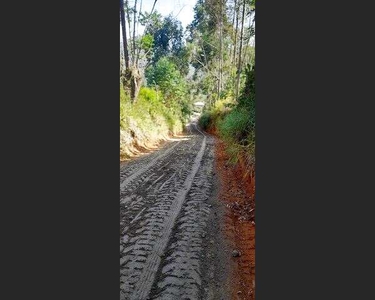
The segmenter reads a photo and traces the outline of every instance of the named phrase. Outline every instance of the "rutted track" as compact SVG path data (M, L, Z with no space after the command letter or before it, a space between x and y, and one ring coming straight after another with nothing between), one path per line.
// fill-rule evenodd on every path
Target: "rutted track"
M180 141L167 148L164 152L160 153L149 162L139 167L138 165L138 169L131 174L126 174L128 173L123 174L123 178L124 178L120 184L121 189L123 189L133 180L143 173L147 171L150 167L154 166L157 162L168 155L180 142Z
M156 299L204 299L205 290L202 284L201 258L205 255L202 242L206 234L207 221L210 213L210 206L207 202L212 192L213 142L212 137L204 135L193 125L193 133L186 139L168 146L152 156L129 165L129 169L125 167L120 171L123 176L120 185L120 222L121 226L120 243L120 298L131 300Z

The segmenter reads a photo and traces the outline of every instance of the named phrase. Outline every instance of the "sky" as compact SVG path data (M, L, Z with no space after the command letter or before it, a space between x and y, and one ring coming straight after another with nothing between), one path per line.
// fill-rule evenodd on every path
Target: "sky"
M194 17L194 13L193 9L195 5L197 0L157 0L155 8L162 16L168 16L171 12L181 22L184 29L190 24ZM142 12L150 12L153 6L154 0L137 0L137 4L138 8L141 1L142 1ZM129 6L132 7L134 6L134 0L129 0ZM139 30L139 34L142 34L143 30L140 25Z
M188 24L192 21L194 17L194 13L193 9L196 3L196 0L158 0L155 6L155 10L156 10L164 16L166 16L171 13L175 16L178 14L177 19L181 21L184 28L185 29ZM150 12L151 11L154 0L143 0L142 6L142 10ZM134 4L134 0L130 1Z

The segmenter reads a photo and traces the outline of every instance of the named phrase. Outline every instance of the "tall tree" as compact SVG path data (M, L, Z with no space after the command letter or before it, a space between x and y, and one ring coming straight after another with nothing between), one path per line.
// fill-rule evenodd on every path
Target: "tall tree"
M125 66L126 70L129 70L129 56L128 51L127 38L125 20L124 1L125 0L120 0L120 20L122 29L123 41L124 52Z
M132 58L133 64L134 66L136 61L135 58L136 40L136 30L137 8L137 0L135 0L134 7L134 9L133 14L134 12L133 19L133 41Z
M157 2L157 0L154 0L154 2L151 10L150 13L146 14L146 15L142 23L144 23L141 25L144 25L144 31L141 37L140 36L140 41L142 41L150 25L150 23L155 15L154 12L155 6ZM136 65L138 68L138 64L140 56L140 55L142 48L140 47L138 47L135 60L136 60Z
M129 6L129 2L128 0L124 0L124 7L126 14L126 16L128 28L127 34L128 32L128 39L130 42L128 46L129 46L131 55L133 51L132 50L132 42L131 44L132 39L131 32L131 23L130 10L131 10ZM131 61L133 61L133 59L130 54L129 58L130 58Z
M147 31L148 34L152 34L154 39L154 55L153 62L156 63L161 57L169 55L178 55L182 48L183 44L183 29L180 21L179 21L171 15L165 17L160 24L160 27L149 27Z
M234 43L233 60L233 64L236 65L236 61L237 45L238 28L238 24L239 18L238 19L239 9L239 0L238 0L236 1L235 2L235 6L234 8L236 17L236 21L234 37Z
M219 69L218 88L218 92L217 99L219 100L220 98L222 86L223 68L223 0L218 0L220 1L219 4Z
M238 59L237 74L235 92L235 97L236 101L238 99L239 91L240 79L242 68L241 59L242 51L243 37L243 33L245 17L245 12L246 4L244 0L243 0L242 11L241 27L240 40L239 52Z

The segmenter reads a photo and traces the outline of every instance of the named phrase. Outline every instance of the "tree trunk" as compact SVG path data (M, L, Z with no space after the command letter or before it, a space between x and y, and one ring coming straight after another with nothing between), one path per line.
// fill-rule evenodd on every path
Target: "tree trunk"
M135 55L136 43L135 39L136 23L136 14L137 4L137 0L135 0L134 9L134 15L133 19L134 17L133 24L133 42L132 57L133 64L135 67Z
M234 0L233 13L232 26L232 30L235 28L236 12L236 10L237 0ZM234 43L232 48L232 45L230 48L229 55L229 59L232 59L232 51L234 51ZM232 31L232 37L231 35L233 42L234 40L234 32Z
M241 27L240 42L238 60L237 74L236 89L236 98L235 96L236 101L238 100L239 90L240 79L241 71L241 60L242 48L243 34L245 10L245 1L243 1L242 18Z
M245 65L251 64L251 68L252 68L251 59L252 59L251 46L252 45L251 40L252 36L250 35L246 46L244 55L242 56L244 57L243 61ZM254 16L252 11L250 11L249 18L249 30L252 26L252 20Z
M142 0L140 0L140 6L138 14L138 19L136 31L137 37L139 33L139 20L141 15L142 9Z
M127 39L125 21L124 4L123 0L120 0L120 18L122 29L123 41L124 53L125 65L126 71L129 70L129 56L128 52Z
M123 37L124 54L125 58L125 78L124 87L131 85L130 86L130 95L133 102L134 102L136 91L137 86L135 81L136 79L134 75L134 68L130 68L129 65L128 42L127 44L127 33L126 29L125 20L124 3L123 0L120 0L120 17L122 29Z
M236 13L236 25L235 29L234 44L233 62L234 66L236 64L236 60L237 44L238 27L238 18L239 8L239 4L236 0L235 15Z
M219 101L222 88L222 72L223 66L222 68L223 62L223 34L222 30L223 26L223 0L220 0L220 9L219 28L219 42L220 40L219 49L219 70L218 89L218 94L217 101L218 99Z
M131 20L129 12L129 5L128 0L123 0L125 1L126 15L128 28L129 42L130 40L129 46L130 50L130 57L131 61L133 61L133 57L131 55L133 53L132 46L132 42L131 31L132 33L131 26Z

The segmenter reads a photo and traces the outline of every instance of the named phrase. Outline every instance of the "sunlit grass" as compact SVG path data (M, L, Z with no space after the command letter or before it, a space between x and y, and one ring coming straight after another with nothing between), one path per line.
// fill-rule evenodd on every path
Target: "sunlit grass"
M129 96L120 88L120 128L122 137L120 147L121 152L123 157L129 156L125 154L131 147L133 152L137 152L132 146L139 146L147 150L161 140L167 140L183 131L183 124L181 115L171 109L166 107L163 102L163 95L150 88L142 87L136 102L131 104Z

